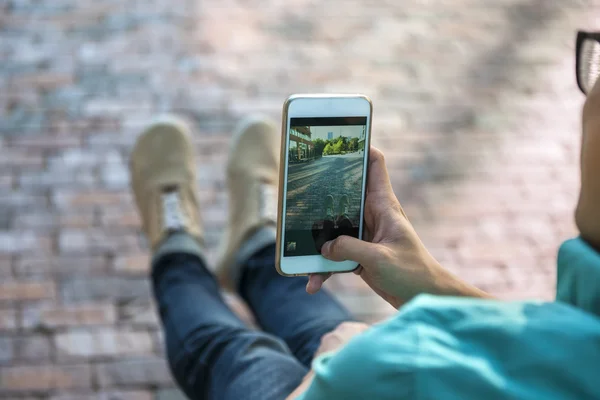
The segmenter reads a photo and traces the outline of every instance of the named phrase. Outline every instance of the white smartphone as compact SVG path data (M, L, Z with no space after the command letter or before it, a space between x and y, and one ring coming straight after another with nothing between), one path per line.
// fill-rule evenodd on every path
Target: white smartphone
M283 110L281 162L279 190L276 267L278 272L285 276L296 276L314 273L351 272L359 266L354 261L332 262L319 255L323 244L343 234L363 239L363 219L371 130L372 104L370 99L363 95L345 95L311 94L306 95L293 95L286 100Z

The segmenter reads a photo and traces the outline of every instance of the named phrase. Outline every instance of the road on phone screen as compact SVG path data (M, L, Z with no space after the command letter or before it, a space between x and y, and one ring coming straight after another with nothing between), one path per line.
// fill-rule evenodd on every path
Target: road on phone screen
M314 222L321 221L325 215L324 201L327 195L332 195L334 199L334 208L337 216L340 197L345 194L349 197L348 215L355 226L359 225L359 218L363 164L363 153L350 153L352 154L324 156L318 159L303 163L289 165L288 170L287 199L286 229L311 229Z

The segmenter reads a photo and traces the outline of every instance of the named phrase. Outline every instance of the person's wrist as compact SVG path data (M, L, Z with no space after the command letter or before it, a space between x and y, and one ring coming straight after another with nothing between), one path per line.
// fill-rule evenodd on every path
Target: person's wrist
M479 298L492 298L490 295L478 288L462 280L458 277L442 267L439 266L440 273L436 283L435 295L446 296L470 297Z

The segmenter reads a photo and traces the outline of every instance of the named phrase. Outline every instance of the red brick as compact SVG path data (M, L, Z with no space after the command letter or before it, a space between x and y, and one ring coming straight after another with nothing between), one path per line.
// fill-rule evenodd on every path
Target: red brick
M11 280L13 276L12 266L13 262L13 255L9 254L0 254L0 280Z
M29 300L52 299L55 297L55 286L53 282L4 282L0 284L0 300Z
M169 385L174 385L165 359L160 357L153 356L149 357L119 360L114 362L98 364L96 368L97 381L101 387L106 388L123 386L127 387L138 386L145 386L153 384L162 386Z
M140 246L138 237L136 233L123 231L121 232L96 229L91 229L87 230L81 229L63 229L60 233L58 239L58 244L60 253L73 254L93 254L106 253L119 254L125 252L139 251Z
M135 331L128 329L99 328L92 331L72 331L56 334L54 339L57 357L61 360L76 358L91 358L113 356L138 355L149 354L153 352L153 344L152 339L149 333L144 331Z
M14 175L10 174L9 171L3 171L1 175L0 176L0 189L5 190L11 190L15 182Z
M12 80L10 83L18 87L23 86L25 87L30 86L44 90L56 89L62 86L70 85L74 82L74 78L73 74L66 73L46 72L37 72L35 73L31 73L18 76L18 78Z
M49 400L153 400L154 397L151 391L141 390L120 390L116 391L107 390L109 391L94 392L96 393L82 392L62 393L50 397Z
M109 98L93 98L82 104L82 112L84 116L89 117L107 116L112 117L117 117L127 113L127 110L134 104L131 99ZM151 100L146 99L142 99L135 101L136 110L151 110L152 108Z
M62 393L56 394L48 398L50 400L98 400L99 393L92 393L88 391L79 391L81 392L76 392Z
M175 388L169 388L159 389L156 393L156 395L155 400L186 400L187 398L178 388L174 387Z
M131 148L136 138L132 135L126 135L120 134L116 130L112 132L105 132L93 133L88 135L87 142L91 146L95 148Z
M39 234L36 232L30 230L20 231L0 231L0 253L11 254L21 253L31 251L35 251L41 254L50 254L52 247L52 242L50 236Z
M140 228L141 224L141 220L137 211L132 209L126 210L114 209L106 209L106 208L102 210L101 222L103 226L110 227Z
M23 171L19 174L17 183L20 189L35 192L42 192L50 190L60 190L63 188L70 188L74 187L85 188L96 188L98 180L92 168L70 168L64 167L50 169L40 172L39 170L27 171Z
M52 275L64 276L65 275L89 275L93 276L97 275L101 275L107 272L107 259L103 256L75 256L61 257L57 256L47 257L42 257L35 255L26 255L19 256L14 264L14 271L16 276L20 278L45 277Z
M50 231L57 226L57 216L47 211L42 211L22 210L22 211L13 213L13 219L12 228L18 230L27 230Z
M117 257L114 262L114 268L116 272L127 274L136 275L148 275L150 268L150 258L149 254L131 254L133 255L121 256Z
M14 356L17 361L34 362L37 364L50 361L52 351L49 337L42 335L27 335L14 338Z
M0 335L0 365L9 365L15 361L14 350L14 338L9 337L4 335Z
M46 392L52 390L56 390L86 388L90 388L91 384L91 370L89 366L84 364L64 366L55 365L35 366L15 366L0 368L0 380L3 384L0 388L0 393L39 392Z
M192 139L198 155L204 161L222 161L223 155L221 151L223 148L227 148L231 141L231 132L221 132L223 133L207 136L201 135L195 135ZM211 160L211 157L215 157L217 160Z
M51 170L59 170L64 169L67 171L71 169L84 169L97 167L102 162L101 160L105 158L103 153L98 152L91 148L89 149L84 149L80 147L66 149L48 158L47 164Z
M95 217L93 213L66 213L59 216L59 223L61 228L91 228L95 223Z
M83 276L63 279L61 286L61 295L64 302L70 304L77 304L93 302L116 301L120 303L127 303L133 301L148 301L151 297L150 281L145 277L129 277L108 275L104 277L99 276L91 278Z
M104 191L100 190L92 191L72 191L63 190L54 192L53 201L56 206L61 209L69 209L69 210L94 206L101 207L118 205L126 203L128 194L122 192Z
M101 325L112 325L116 320L116 311L114 306L110 304L91 304L89 305L55 306L42 305L26 307L22 310L23 319L22 326L27 329L41 329L39 328L52 329L66 327L88 326Z
M69 229L61 231L59 235L58 242L59 250L61 254L65 253L69 254L70 253L86 253L90 251L93 246L93 239L90 238L88 231L82 230Z
M13 138L10 142L11 147L39 150L61 150L70 147L80 146L82 142L81 138L73 135L54 135L50 134L41 136L26 135Z
M159 355L164 355L165 351L165 342L164 333L162 329L158 329L158 330L151 331L152 337L153 337L154 347L155 353Z
M152 327L154 328L159 327L159 319L155 305L150 303L140 303L142 304L131 303L120 307L119 312L119 321L128 325L136 327Z
M106 163L102 167L99 174L101 180L105 187L112 189L128 189L130 184L130 175L129 168L121 161L116 162Z
M0 193L0 207L3 209L16 210L20 210L43 209L47 204L47 199L45 195L26 193L22 191L14 191L4 192Z
M17 317L16 310L12 309L0 309L0 331L9 331L16 330L18 326L17 323Z
M6 148L4 149L0 149L0 168L11 168L13 167L23 169L38 168L42 168L44 163L44 157L43 153L37 151L13 149L14 148Z

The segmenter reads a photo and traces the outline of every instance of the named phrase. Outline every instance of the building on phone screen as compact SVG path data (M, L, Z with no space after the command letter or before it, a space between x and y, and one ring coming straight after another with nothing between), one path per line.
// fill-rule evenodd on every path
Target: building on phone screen
M289 160L289 162L301 162L310 160L314 158L314 145L311 139L311 134L310 127L306 126L295 126L290 128Z
M366 130L366 126L363 126L363 127L358 143L358 150L359 152L363 152L365 148Z

